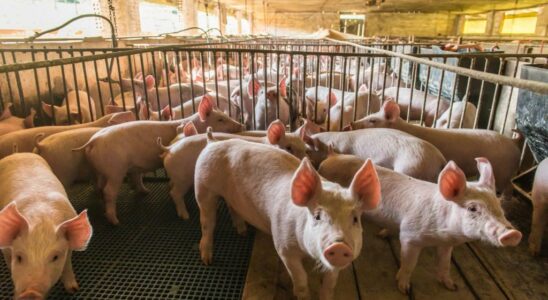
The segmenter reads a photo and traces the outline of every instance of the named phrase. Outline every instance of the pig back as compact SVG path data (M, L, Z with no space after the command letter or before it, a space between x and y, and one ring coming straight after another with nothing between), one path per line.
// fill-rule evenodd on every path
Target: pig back
M289 207L293 206L290 194L292 176L299 165L299 160L286 152L266 145L252 143L236 139L210 143L200 155L196 164L195 182L197 191L203 186L207 187L208 191L225 199L228 205L248 222L264 232L271 233L270 225L273 219L277 219L279 215L287 215L290 211Z
M26 207L39 204L43 201L48 202L47 204L70 211L72 215L76 215L68 200L68 197L62 185L52 172L46 161L38 155L31 153L18 153L0 160L0 193L2 196L0 202L2 208L15 200L20 211L24 211Z

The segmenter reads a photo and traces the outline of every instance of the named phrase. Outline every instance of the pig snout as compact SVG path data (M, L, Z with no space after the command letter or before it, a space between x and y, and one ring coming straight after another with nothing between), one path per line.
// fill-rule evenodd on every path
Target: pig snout
M327 261L332 265L336 267L345 267L353 261L353 252L351 248L346 244L341 242L337 242L332 244L324 250L323 254Z
M35 290L31 289L28 289L22 293L17 297L14 299L19 300L40 300L44 299L44 296L42 294Z
M506 247L510 246L513 247L517 246L520 242L522 237L522 233L520 231L513 229L509 229L499 236L498 240L501 246Z

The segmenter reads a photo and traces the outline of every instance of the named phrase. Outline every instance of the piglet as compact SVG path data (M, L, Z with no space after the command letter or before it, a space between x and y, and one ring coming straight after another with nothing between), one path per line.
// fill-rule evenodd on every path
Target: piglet
M382 201L377 209L365 212L365 217L388 229L388 232L398 232L401 245L401 265L396 277L400 292L407 293L410 287L410 278L423 247L437 247L438 253L437 278L444 286L451 290L457 290L450 276L451 256L453 247L470 241L481 240L497 247L515 246L519 244L522 234L513 228L505 216L495 190L495 179L492 167L486 158L476 158L477 166L480 176L478 182L467 182L464 172L451 160L439 175L437 184L414 179L381 167L376 168L380 181L382 192ZM349 187L353 175L360 170L363 160L352 155L332 155L320 165L319 173L327 179Z
M71 150L85 143L97 132L102 129L98 127L89 127L70 130L54 134L44 138L42 134L37 135L35 145L34 153L38 154L48 162L53 172L61 182L65 188L69 187L76 181L88 180L92 179L93 173L83 153Z
M32 152L35 146L35 139L38 134L42 134L46 137L52 134L74 129L90 127L103 127L133 121L135 120L135 115L131 112L121 112L105 116L93 122L84 124L61 126L48 126L32 128L9 133L0 137L0 159L13 153L14 146L20 152Z
M353 129L366 128L390 128L402 131L429 142L436 146L448 160L454 160L463 170L466 176L474 176L478 174L475 164L475 157L485 157L493 164L494 174L497 180L497 192L504 192L506 197L511 196L512 188L510 181L512 177L517 171L519 165L520 151L517 145L517 141L490 130L474 129L436 129L418 126L408 123L401 119L399 106L394 101L386 101L383 106L382 110L377 113L373 114L351 124Z
M214 109L214 104L205 96L200 103L196 114L179 121L158 122L154 121L141 121L117 125L99 131L85 144L73 151L84 150L86 158L97 175L98 187L103 193L107 219L114 225L119 223L116 213L116 201L118 193L124 178L129 173L138 191L144 193L148 192L142 182L142 173L155 170L163 166L160 157L162 151L156 146L156 141L159 136L163 140L170 141L176 137L177 127L192 121L199 132L203 133L209 125L218 131L235 132L243 130L242 125L233 120L223 113Z
M56 125L80 124L92 122L96 117L96 112L94 100L89 97L87 93L83 91L77 91L73 90L73 91L68 92L62 106L50 105L42 102L42 110L51 118L53 118Z
M184 132L185 138L174 143L169 147L163 147L161 139L157 141L164 151L162 156L167 175L170 179L170 185L171 189L170 194L175 204L178 216L184 219L188 219L188 213L184 201L184 197L189 190L193 187L195 164L199 155L206 146L207 142L206 135L191 136L197 133L191 122L184 126ZM302 138L293 134L286 134L285 130L285 126L279 119L269 125L266 136L261 137L234 135L236 134L214 133L215 140L239 139L273 146L286 151L300 159L306 155L306 148Z
M74 293L79 289L72 267L71 257L72 251L81 251L85 249L92 235L92 229L85 210L78 215L73 208L63 187L52 172L46 161L36 154L28 153L19 153L0 160L0 197L0 245L14 284L14 299L45 299L50 289L60 278L67 292Z
M305 137L305 141L308 146L307 154L317 167L327 156L328 152L328 146L332 145L337 153L353 154L363 159L371 158L374 163L379 165L416 178L432 182L435 182L439 173L447 161L437 148L428 142L396 130L388 129L367 129L347 132L326 132L315 134L310 137Z
M539 255L542 243L543 234L548 223L548 158L545 158L537 167L534 180L532 193L533 211L533 215L531 228L531 232L529 238L529 249L532 255Z
M452 109L447 109L439 118L436 122L435 127L438 128L474 128L475 119L477 112L477 108L473 103L461 101L462 102L455 102L451 105ZM462 120L462 127L461 124L461 118Z
M350 188L345 189L320 177L306 157L301 161L286 152L269 146L233 139L228 141L210 142L200 155L196 163L195 184L196 199L199 207L202 233L200 244L201 260L207 265L212 264L213 250L213 236L219 199L223 198L232 210L245 221L264 232L272 235L276 251L285 265L293 282L293 293L300 299L310 299L307 275L302 263L303 257L310 257L316 261L318 266L324 273L319 299L332 299L339 271L349 266L360 253L362 244L362 230L360 216L364 211L376 208L380 201L380 187L374 167L370 160L364 164L356 174Z
M329 117L327 120L329 131L340 131L344 129L354 120L364 117L369 113L377 112L381 106L381 99L373 92L369 98L369 91L363 84L358 91L357 100L356 98L356 94L348 92L344 94L344 98L336 98L337 103L329 109Z
M34 122L33 122L36 112L34 109L31 109L30 115L25 118L20 118L12 115L10 110L11 104L4 107L4 111L0 115L0 136L4 135L8 133L28 128L34 127Z

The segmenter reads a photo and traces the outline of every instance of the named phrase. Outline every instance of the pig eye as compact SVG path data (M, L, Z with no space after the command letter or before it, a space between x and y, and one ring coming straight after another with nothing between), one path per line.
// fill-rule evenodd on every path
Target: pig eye
M375 124L376 122L376 120L374 119L372 119L368 121L372 124Z
M359 220L357 216L354 216L353 219L353 224L356 225L358 224Z
M321 216L320 212L317 212L314 217L316 221L317 221L321 220Z
M292 149L291 146L287 146L286 149L287 151L291 153Z
M21 255L17 255L16 257L17 263L21 264L23 260Z
M58 260L59 256L58 255L54 255L52 258L52 262L56 262Z
M467 210L470 212L475 213L479 210L478 209L476 205L472 205L468 206Z
M225 119L221 118L217 120L220 122L224 122L224 120Z

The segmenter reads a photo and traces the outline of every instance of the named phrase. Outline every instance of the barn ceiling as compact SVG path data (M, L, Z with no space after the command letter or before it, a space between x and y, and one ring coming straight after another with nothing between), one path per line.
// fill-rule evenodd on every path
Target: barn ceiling
M266 10L267 14L278 12L305 13L317 13L323 11L327 13L340 12L424 12L449 11L457 13L478 13L491 10L502 10L524 8L548 3L546 0L219 0L199 1L202 2L208 2L212 5L219 3L224 4L230 8L252 12L261 15Z

